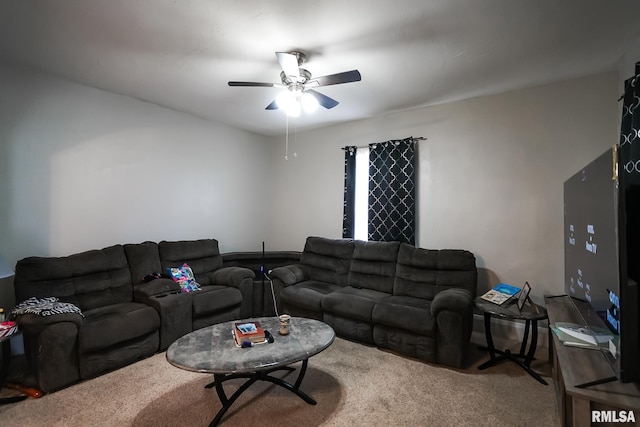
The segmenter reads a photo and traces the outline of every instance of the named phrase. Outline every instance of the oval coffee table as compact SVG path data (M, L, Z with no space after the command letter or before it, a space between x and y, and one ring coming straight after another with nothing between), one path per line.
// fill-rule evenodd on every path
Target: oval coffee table
M292 317L289 335L283 336L279 334L279 320L275 317L263 317L245 320L260 322L263 328L271 332L274 339L273 343L258 344L248 348L240 348L236 346L232 334L234 323L245 321L237 320L214 325L194 331L178 339L167 348L166 357L168 362L179 368L195 372L210 373L214 375L214 381L205 388L215 388L223 406L209 425L216 426L227 411L241 394L257 381L267 381L283 387L302 398L307 403L315 405L316 401L310 396L299 389L307 368L308 358L322 351L334 342L335 332L329 325L317 320L304 318ZM294 371L289 365L302 360L302 364L297 380L293 385L280 378L270 376L272 372L281 370ZM225 381L239 378L248 378L230 398L226 396L223 387Z

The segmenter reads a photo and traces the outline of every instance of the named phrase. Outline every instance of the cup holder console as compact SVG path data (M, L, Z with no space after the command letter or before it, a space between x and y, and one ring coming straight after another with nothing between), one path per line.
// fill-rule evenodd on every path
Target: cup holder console
M181 291L171 291L173 292L169 292L157 295L154 295L153 298L162 298L166 297L170 295L178 295L182 293Z

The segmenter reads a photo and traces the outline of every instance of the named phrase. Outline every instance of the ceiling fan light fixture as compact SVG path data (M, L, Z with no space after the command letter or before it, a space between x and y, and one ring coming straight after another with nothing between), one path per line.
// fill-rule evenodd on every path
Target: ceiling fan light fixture
M301 67L305 59L304 53L297 51L290 52L275 52L282 70L280 74L281 83L271 83L236 81L229 81L228 86L261 87L270 87L287 88L279 94L275 100L268 104L265 110L272 110L283 109L289 117L298 117L303 109L307 113L311 113L321 106L326 109L331 109L337 106L339 102L315 90L313 88L361 81L361 76L359 70L353 70L312 78L312 73Z
M319 103L315 96L314 96L310 93L303 93L300 99L300 101L302 105L302 107L306 113L312 113L316 111L319 105Z
M299 97L297 93L289 90L285 90L278 95L276 99L276 102L279 108L284 110L286 114L290 117L299 117L301 112L300 102L298 101Z
M289 90L283 90L276 98L276 102L279 108L286 110L289 105L295 102L295 98L294 98Z
M276 102L279 108L283 109L289 117L299 117L301 113L301 99L303 99L303 96L300 91L296 90L290 89L281 92L276 98Z
M299 117L301 113L301 108L300 103L296 102L294 102L286 109L285 110L286 114L290 117Z

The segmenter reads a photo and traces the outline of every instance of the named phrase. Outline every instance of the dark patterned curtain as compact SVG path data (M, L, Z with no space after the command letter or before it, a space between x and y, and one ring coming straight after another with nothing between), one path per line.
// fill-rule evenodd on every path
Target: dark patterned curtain
M375 241L399 241L415 245L415 185L414 138L408 138L403 140L394 140L370 145L369 160L369 210L368 239Z
M623 97L624 101L623 105L619 153L620 166L623 170L619 171L625 186L625 205L627 218L640 218L640 61L635 66L635 75L625 81L625 92ZM638 260L640 256L640 231L637 220L626 221L626 249L627 257L626 261L628 278L640 283L640 264Z
M357 147L354 146L344 147L345 155L344 193L343 212L343 230L342 234L343 238L353 238L354 236L355 199L356 163L356 157Z
M635 76L632 77L625 81L625 88L620 141L620 158L623 162L622 166L627 174L627 179L631 182L637 185L640 181L640 76L640 62L636 63Z

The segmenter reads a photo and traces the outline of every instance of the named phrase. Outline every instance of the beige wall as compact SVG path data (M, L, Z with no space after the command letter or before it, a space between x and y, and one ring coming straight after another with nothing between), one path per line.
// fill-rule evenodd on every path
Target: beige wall
M563 293L563 182L579 169L616 142L618 137L617 72L604 74L512 92L451 103L297 134L294 146L298 158L283 159L284 137L272 139L279 148L272 152L275 173L270 244L273 249L301 249L308 234L340 238L342 217L343 153L340 146L358 145L410 136L423 136L429 139L419 143L418 190L418 245L427 248L465 248L475 253L481 272L480 291L501 282L520 285L526 280L532 284L534 297Z
M624 89L624 81L633 76L635 72L635 63L640 61L640 36L632 42L630 47L626 54L619 60L617 64L617 68L619 75L619 88L621 95Z
M25 256L59 256L118 243L203 238L219 239L222 251L259 250L267 236L268 212L259 212L256 207L267 205L270 190L269 171L264 161L270 149L264 137L122 96L22 69L0 66L0 254L11 263Z

